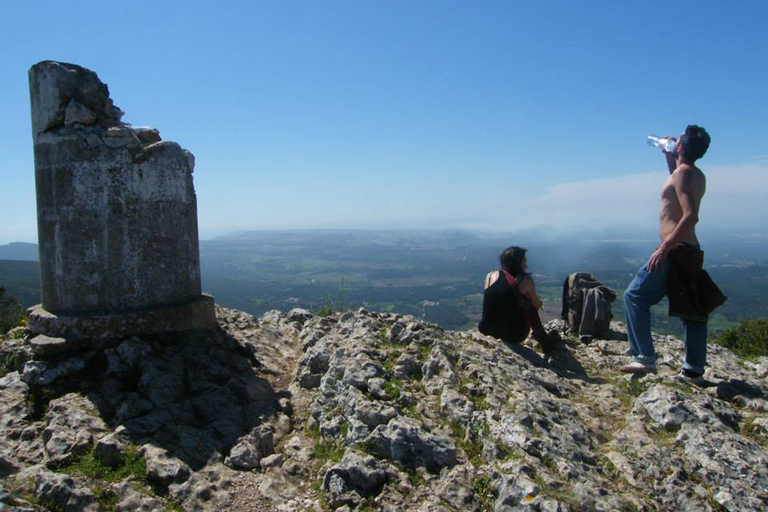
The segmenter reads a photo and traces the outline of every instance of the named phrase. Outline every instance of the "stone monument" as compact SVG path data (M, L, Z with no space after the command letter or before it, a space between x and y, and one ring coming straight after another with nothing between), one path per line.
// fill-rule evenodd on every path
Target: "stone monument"
M120 121L124 113L112 103L107 86L90 70L71 64L43 60L29 70L35 166L42 303L28 310L28 329L37 333L68 338L101 338L215 327L214 299L201 291L196 200L193 181L194 156L175 142L162 141L157 129L136 128Z

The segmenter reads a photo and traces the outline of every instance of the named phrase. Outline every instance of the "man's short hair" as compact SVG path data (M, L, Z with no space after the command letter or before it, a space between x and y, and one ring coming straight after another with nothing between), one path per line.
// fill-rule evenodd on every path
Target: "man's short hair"
M709 146L711 138L704 128L696 125L688 125L686 128L685 133L681 136L680 141L684 156L689 160L694 161L704 156Z

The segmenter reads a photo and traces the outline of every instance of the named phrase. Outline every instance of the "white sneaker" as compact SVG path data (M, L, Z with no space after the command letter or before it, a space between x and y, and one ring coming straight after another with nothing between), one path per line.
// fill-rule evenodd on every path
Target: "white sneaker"
M657 369L655 364L644 364L633 360L630 364L619 367L619 372L634 374L657 373Z

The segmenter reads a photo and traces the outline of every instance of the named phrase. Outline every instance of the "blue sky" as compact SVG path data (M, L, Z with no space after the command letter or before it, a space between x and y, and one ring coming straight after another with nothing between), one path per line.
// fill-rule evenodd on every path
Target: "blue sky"
M0 22L0 54L2 58L0 148L0 243L35 240L34 178L26 70L37 61L48 59L77 63L96 71L126 114L124 122L158 128L165 140L175 140L195 154L199 223L204 239L236 229L320 227L538 229L549 234L586 227L614 232L653 230L665 168L661 156L643 142L647 133L678 134L689 122L706 126L714 141L701 166L710 179L701 217L704 231L765 236L768 186L768 30L768 3L763 0L638 2L606 1L330 1L42 2L6 2Z

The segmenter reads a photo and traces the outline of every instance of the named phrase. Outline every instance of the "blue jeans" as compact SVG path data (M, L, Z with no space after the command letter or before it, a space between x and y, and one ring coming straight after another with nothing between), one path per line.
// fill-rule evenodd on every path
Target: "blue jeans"
M656 355L651 334L650 313L650 307L656 304L667 294L670 263L667 257L658 273L650 273L644 265L638 272L624 293L625 313L629 342L633 360L648 365L656 364ZM707 323L684 320L684 332L685 362L682 368L698 373L703 373L706 362Z

